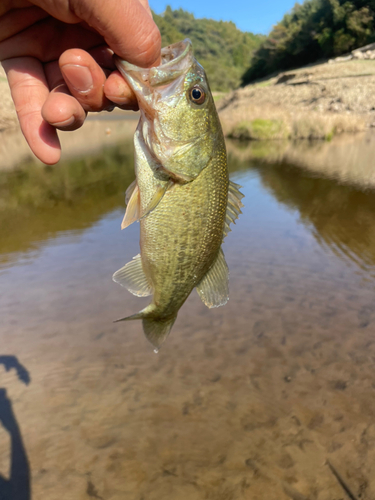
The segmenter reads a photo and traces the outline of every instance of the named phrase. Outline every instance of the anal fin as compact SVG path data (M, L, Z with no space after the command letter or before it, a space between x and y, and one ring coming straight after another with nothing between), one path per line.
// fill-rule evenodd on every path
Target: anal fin
M201 299L206 306L210 308L218 307L226 304L229 298L229 270L221 247L213 264L196 288Z
M152 287L147 278L143 270L141 257L138 253L138 255L134 257L132 261L129 262L123 267L114 273L112 280L124 287L130 292L134 295L141 297L148 296L152 294Z

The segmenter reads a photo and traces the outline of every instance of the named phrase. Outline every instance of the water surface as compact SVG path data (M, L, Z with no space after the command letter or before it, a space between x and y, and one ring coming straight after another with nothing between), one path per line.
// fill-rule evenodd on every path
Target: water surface
M0 422L0 497L15 500L42 499L165 500L226 500L343 499L347 495L333 472L333 468L356 499L375 499L375 295L375 191L285 164L263 165L257 160L246 159L231 146L230 163L231 178L243 186L245 206L238 222L225 241L224 250L230 270L230 302L224 307L208 311L194 291L182 308L169 339L156 356L143 336L141 322L113 324L111 320L138 312L149 300L136 298L110 280L113 273L138 253L138 225L119 231L124 211L124 191L134 178L130 143L123 143L52 168L25 164L16 171L0 174Z

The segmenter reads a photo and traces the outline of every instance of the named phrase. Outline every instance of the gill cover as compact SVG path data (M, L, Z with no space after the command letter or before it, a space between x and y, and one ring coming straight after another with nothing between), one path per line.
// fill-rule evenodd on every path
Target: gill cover
M160 66L151 68L141 68L119 59L116 55L114 59L117 67L136 95L141 113L140 128L144 141L152 155L169 176L178 181L192 181L207 166L213 155L218 138L222 134L220 124L204 70L194 58L190 39L162 48L162 62Z

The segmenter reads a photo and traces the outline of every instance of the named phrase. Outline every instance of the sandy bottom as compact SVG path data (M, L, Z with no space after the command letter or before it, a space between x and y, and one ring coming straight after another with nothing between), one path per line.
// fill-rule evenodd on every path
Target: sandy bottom
M231 272L231 296L227 306L208 311L194 292L183 307L170 337L157 356L143 336L140 322L113 324L111 320L140 310L148 300L136 298L110 280L113 272L138 253L137 226L120 233L123 203L100 214L87 228L60 231L35 240L27 250L8 252L0 271L0 428L0 497L15 500L41 499L164 500L342 500L349 497L345 486L357 500L375 499L375 308L372 252L375 240L369 236L354 255L348 235L351 230L333 211L325 212L325 198L315 200L309 217L283 188L295 171L248 164L232 175L246 194L244 213L223 246ZM356 220L348 221L354 228L375 215L358 194ZM321 236L330 224L336 228L334 243ZM304 190L312 180L304 173L294 190ZM68 205L65 216L74 229L76 216ZM339 183L332 181L332 189L341 190Z

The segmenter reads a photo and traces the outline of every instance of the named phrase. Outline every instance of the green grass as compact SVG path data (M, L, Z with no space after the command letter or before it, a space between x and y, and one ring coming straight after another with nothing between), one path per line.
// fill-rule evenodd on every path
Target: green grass
M280 120L273 120L259 119L260 118L250 121L243 121L236 125L229 136L242 140L266 140L287 138L288 135L284 123Z

